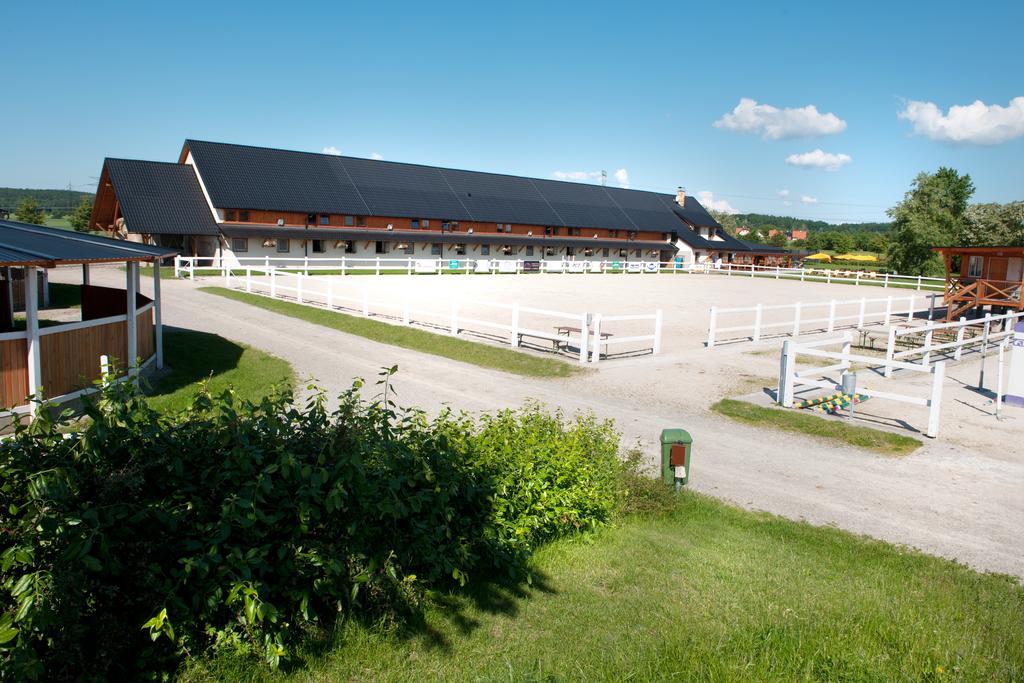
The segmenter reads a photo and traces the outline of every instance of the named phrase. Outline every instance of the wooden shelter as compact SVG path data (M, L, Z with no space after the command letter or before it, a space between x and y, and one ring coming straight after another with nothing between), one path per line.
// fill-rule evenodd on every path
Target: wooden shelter
M947 310L947 320L954 320L969 314L978 315L988 306L994 312L1019 311L1024 309L1024 246L967 247L963 246L936 247L935 250L943 255L946 273L946 286L944 298Z
M0 267L5 273L0 285L0 410L6 415L33 414L39 405L28 398L44 396L50 402L59 403L75 398L91 390L90 385L101 376L100 357L106 356L130 367L129 376L136 374L142 366L152 364L162 368L163 357L159 266L154 268L154 300L139 295L139 263L151 263L158 266L161 258L176 253L166 248L142 245L68 231L9 221L0 221ZM34 287L23 287L25 317L23 330L14 317L13 269L23 269L25 282L36 282L38 271L73 264L82 266L81 320L40 327L38 293ZM126 272L125 290L94 286L89 283L89 265L102 263L124 263Z

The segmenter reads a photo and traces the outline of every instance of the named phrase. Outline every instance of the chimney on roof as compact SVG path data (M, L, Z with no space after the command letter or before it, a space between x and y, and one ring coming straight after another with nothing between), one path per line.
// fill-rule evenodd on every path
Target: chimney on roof
M676 199L676 203L681 207L685 207L686 191L684 187L680 186L677 189Z

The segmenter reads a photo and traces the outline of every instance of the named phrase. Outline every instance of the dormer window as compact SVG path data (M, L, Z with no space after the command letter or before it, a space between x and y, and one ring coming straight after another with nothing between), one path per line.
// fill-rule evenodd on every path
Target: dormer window
M327 214L320 214L319 219L319 225L330 225L330 216Z
M236 221L237 219L236 210L225 210L225 221Z
M249 211L238 211L238 220L241 222L249 222Z

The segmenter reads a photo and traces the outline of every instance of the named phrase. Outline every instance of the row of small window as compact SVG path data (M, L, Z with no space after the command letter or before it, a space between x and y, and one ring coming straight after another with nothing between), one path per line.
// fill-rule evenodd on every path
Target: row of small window
M231 246L234 253L248 253L248 238L232 238ZM610 257L612 250L608 248L600 249L579 249L579 253L589 257L599 254L605 258ZM391 241L375 241L375 254L385 254L391 252ZM314 238L311 242L312 253L326 253L326 240ZM290 239L275 239L277 253L290 253ZM410 255L414 254L415 245L411 243L397 243L395 250ZM430 243L430 255L437 256L443 255L443 243ZM517 247L506 245L498 248L499 252L505 255L518 253ZM455 244L452 249L456 255L467 255L466 244ZM347 255L356 253L355 241L346 241L344 251ZM479 252L483 256L491 256L491 245L482 244ZM527 245L524 252L527 257L535 256L535 246ZM556 247L543 248L544 255L552 256L557 254ZM617 249L618 257L623 258L628 257L630 249ZM566 247L566 254L571 257L577 254L577 247ZM641 256L641 250L633 250L636 256Z

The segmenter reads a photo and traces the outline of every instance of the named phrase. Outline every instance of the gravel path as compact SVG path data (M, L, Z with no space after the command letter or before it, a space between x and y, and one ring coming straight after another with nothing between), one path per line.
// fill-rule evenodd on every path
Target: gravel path
M695 440L692 488L751 509L762 510L818 525L832 525L953 559L976 568L1024 577L1024 460L974 451L955 444L933 440L913 455L901 459L881 457L850 448L825 445L813 439L743 426L703 410L684 408L671 400L659 401L657 392L619 390L639 373L656 373L668 390L685 391L693 376L706 370L668 355L621 363L607 362L599 371L563 380L527 379L369 341L197 291L197 282L164 281L164 324L211 332L263 349L291 362L300 379L314 378L333 395L350 386L353 377L373 378L382 366L399 365L396 384L400 403L436 410L446 404L460 410L477 411L517 406L532 398L568 411L591 410L601 417L613 418L629 446L637 442L654 462L660 429L680 426L689 429ZM93 283L123 286L123 272L94 268ZM53 273L53 281L80 282L76 270ZM143 293L151 292L151 280L143 277Z

